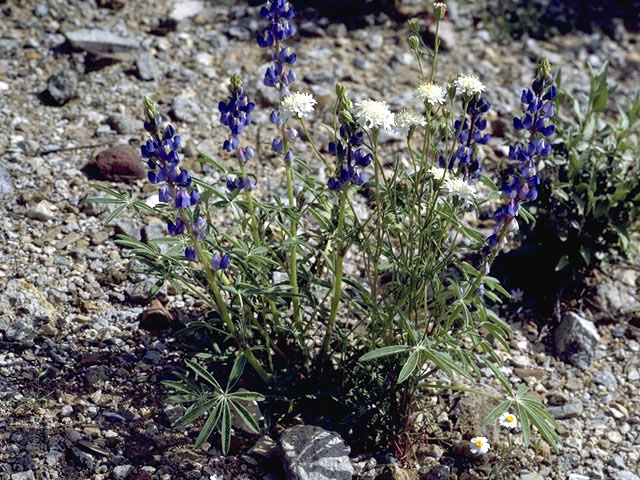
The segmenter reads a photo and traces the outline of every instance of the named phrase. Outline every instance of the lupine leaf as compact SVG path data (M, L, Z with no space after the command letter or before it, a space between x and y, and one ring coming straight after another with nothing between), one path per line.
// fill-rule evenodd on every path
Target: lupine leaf
M189 360L185 360L185 362L190 369L208 383L221 392L222 390L221 386L217 381L210 373L197 363Z
M363 355L359 358L359 361L367 361L386 356L393 355L406 351L412 347L405 345L394 345L380 348L367 353Z
M483 422L482 425L486 426L492 423L497 419L510 408L513 402L512 400L505 400L502 402L489 413Z
M418 365L420 358L420 349L415 349L408 358L398 376L397 383L399 384L403 382L411 375Z
M218 400L217 398L205 398L195 403L188 408L183 416L176 422L171 426L174 428L181 428L185 426L190 424L196 420L206 412L212 408Z
M198 448L204 444L208 439L212 432L219 422L221 410L223 402L220 398L213 410L209 415L195 442L195 447Z
M231 420L232 416L227 402L224 402L222 406L222 411L221 426L220 431L222 439L222 451L225 456L229 452L231 436Z
M240 418L248 428L251 432L256 434L260 433L260 429L257 422L244 406L236 402L231 401L231 405Z

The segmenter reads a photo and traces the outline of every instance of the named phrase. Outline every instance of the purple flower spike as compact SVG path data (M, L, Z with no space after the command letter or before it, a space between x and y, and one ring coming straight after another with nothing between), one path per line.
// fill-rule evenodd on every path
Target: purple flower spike
M231 259L228 253L221 255L216 251L212 256L212 266L214 270L225 270L229 268Z
M187 190L181 189L177 191L175 200L175 204L176 208L180 209L183 208L187 208L191 206L191 202L189 194Z

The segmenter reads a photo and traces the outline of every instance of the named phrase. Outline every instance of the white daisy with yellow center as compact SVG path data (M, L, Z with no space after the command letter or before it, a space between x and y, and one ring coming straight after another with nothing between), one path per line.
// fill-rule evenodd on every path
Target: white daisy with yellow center
M499 421L500 425L507 428L512 429L516 428L518 424L516 416L508 412L505 412L500 416Z
M486 437L473 437L470 442L470 449L472 454L477 455L484 455L490 449L490 445Z

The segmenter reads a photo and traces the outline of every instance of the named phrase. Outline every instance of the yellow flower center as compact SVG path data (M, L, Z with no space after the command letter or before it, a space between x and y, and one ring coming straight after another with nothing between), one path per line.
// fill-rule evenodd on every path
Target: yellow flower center
M478 447L482 447L483 445L483 444L482 440L478 440L475 442L475 446Z
M515 419L513 415L509 415L506 417L506 421L510 423L514 421Z

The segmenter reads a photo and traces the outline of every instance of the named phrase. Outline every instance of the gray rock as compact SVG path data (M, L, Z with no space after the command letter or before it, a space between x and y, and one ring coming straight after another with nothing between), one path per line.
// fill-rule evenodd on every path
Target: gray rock
M544 477L538 473L521 473L520 478L520 480L544 480Z
M29 471L18 472L20 473L15 473L11 475L11 480L35 480L35 478L34 474L32 470L27 470Z
M0 54L4 56L7 55L13 51L18 49L20 45L18 40L11 38L0 38Z
M46 457L46 461L47 465L52 466L56 465L61 459L63 456L64 458L64 453L60 451L53 449L52 449L47 453Z
M177 23L197 15L204 10L204 2L197 0L192 0L188 1L180 1L176 3L169 14L170 19Z
M577 402L564 405L560 406L550 407L547 408L548 413L555 419L566 419L575 418L581 415L583 411L583 406L582 402L578 401Z
M106 122L112 129L118 133L123 134L132 134L138 132L142 127L142 122L139 120L128 115L122 114L112 114L107 118Z
M352 63L354 67L358 69L365 70L369 69L370 65L368 61L362 58L362 57L357 56L353 59Z
M77 77L73 70L67 69L58 72L50 76L47 81L47 88L42 97L45 103L52 106L61 106L65 104L70 100L76 96L77 82Z
M43 221L51 220L51 219L55 218L55 214L52 209L53 205L46 200L43 200L32 206L27 210L27 216L32 219Z
M599 370L594 376L592 380L594 384L602 385L607 388L611 387L615 387L618 383L616 378L610 371L606 370Z
M587 476L582 475L578 474L569 474L568 479L569 480L589 480L591 479Z
M174 119L182 121L196 121L202 112L200 106L194 101L185 97L179 96L173 99L171 113Z
M617 454L615 454L610 458L609 463L612 467L619 469L623 469L626 467L624 459L621 455Z
M424 480L449 480L450 476L450 472L449 468L443 465L438 465L431 468L424 477L420 477Z
M368 47L373 50L376 50L382 47L384 43L384 39L383 35L382 35L378 33L371 35L367 43Z
M32 325L26 323L19 319L15 324L6 330L5 335L7 340L16 342L21 343L32 343L36 336L36 331Z
M624 471L619 471L612 474L611 479L614 480L640 480L640 477L639 477L633 473L627 470L622 470Z
M142 80L148 81L156 79L160 73L158 67L157 63L154 56L149 52L142 52L137 58L135 62L136 72L137 76Z
M140 43L137 39L122 37L106 30L94 29L81 29L70 32L65 32L64 35L72 46L72 47L83 50L103 58L121 58L122 56L138 50Z
M8 173L4 167L0 164L0 195L6 195L12 193L13 189L13 183Z
M186 411L185 407L181 405L169 405L163 410L161 418L162 423L166 426L170 426L179 420L183 416Z
M576 367L583 369L587 369L591 363L594 357L596 347L600 341L600 337L594 324L581 316L574 312L568 312L565 317L556 330L554 341L556 352L564 359Z
M450 22L441 22L439 27L438 36L440 42L439 49L445 51L451 51L455 50L459 35L455 30L453 26ZM436 24L434 23L429 26L427 38L427 45L432 46L435 38Z
M131 465L121 465L114 467L114 468L112 472L112 478L115 480L123 480L127 478L132 472L133 470L133 466Z
M251 449L249 449L247 453L252 456L264 459L269 459L273 457L276 453L277 446L275 441L271 437L264 435L258 439L258 440Z
M139 223L135 220L126 218L118 218L114 225L116 233L126 235L137 240L141 240L141 227Z
M285 468L287 480L350 480L354 473L354 469L349 460L348 456L350 449L337 433L327 431L319 427L310 425L298 425L283 431L279 441L280 452Z
M465 438L470 438L478 436L483 436L487 438L491 444L497 443L499 436L499 430L496 422L485 426L483 424L485 417L498 405L496 401L483 396L465 393L458 401L450 414L455 420L455 430L460 431Z
M64 405L66 406L63 406L60 412L60 415L63 417L68 417L72 415L73 411L74 411L72 406L68 405Z

